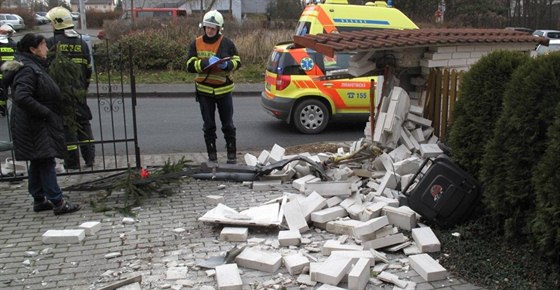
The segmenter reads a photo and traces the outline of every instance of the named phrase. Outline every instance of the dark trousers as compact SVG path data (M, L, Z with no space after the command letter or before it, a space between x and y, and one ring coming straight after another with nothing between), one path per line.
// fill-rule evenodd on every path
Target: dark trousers
M34 199L40 199L44 197L55 204L58 204L63 197L62 192L57 182L57 178L55 169L56 163L54 158L41 159L31 160L28 169L28 190Z
M209 142L213 142L217 139L216 130L215 113L217 107L219 116L222 125L221 129L226 140L236 138L236 128L233 122L233 105L232 94L228 93L219 97L213 97L201 95L197 96L203 121L203 129L205 141Z
M78 146L84 160L86 164L90 164L94 161L95 157L95 146L92 144L85 144L80 146L72 145L68 145L67 151L67 158L65 158L65 165L71 167L77 167L79 164L79 159ZM79 126L76 132L71 132L67 127L65 133L66 143L82 142L90 142L94 141L93 135L90 123L87 119L79 122Z

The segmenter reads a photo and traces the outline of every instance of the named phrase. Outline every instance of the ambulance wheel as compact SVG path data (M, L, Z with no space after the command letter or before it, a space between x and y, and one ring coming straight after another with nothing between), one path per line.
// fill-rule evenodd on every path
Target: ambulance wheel
M298 103L294 111L293 118L293 123L297 130L302 133L307 134L317 134L323 131L326 127L328 123L329 119L329 112L326 106L321 101L314 99L308 99Z

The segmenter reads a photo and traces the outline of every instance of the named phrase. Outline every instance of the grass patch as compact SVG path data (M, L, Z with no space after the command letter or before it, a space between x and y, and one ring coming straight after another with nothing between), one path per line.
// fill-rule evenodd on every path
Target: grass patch
M185 71L175 70L136 70L135 75L136 83L149 84L171 84L192 83L194 79L194 74ZM249 65L244 65L238 70L233 73L233 78L236 83L259 83L264 82L264 65L248 64ZM121 76L117 74L111 75L110 76L107 73L103 72L97 74L99 83L109 83L109 77L111 78L111 83L119 83L121 80ZM123 76L123 82L129 84L130 80L129 74L125 72Z

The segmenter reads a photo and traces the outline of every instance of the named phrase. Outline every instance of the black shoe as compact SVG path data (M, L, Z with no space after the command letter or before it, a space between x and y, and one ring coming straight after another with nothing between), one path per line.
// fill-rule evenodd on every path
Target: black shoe
M60 215L75 212L81 209L81 206L78 204L71 203L63 200L61 205L53 208L53 211L55 215Z
M39 212L44 211L51 210L55 207L54 206L50 201L46 200L45 200L41 202L34 202L33 209L34 212Z
M92 160L91 162L87 162L85 163L85 167L90 168L94 166L94 162Z
M237 164L237 162L236 158L228 158L226 162L228 163L226 164Z

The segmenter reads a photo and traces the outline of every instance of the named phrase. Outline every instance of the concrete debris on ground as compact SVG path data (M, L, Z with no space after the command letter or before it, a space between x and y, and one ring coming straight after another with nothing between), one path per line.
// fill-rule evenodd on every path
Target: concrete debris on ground
M410 105L410 99L404 90L396 86L389 97L385 98L373 131L369 122L364 130L366 137L353 143L348 151L340 147L337 153L301 154L319 163L328 165L327 174L331 180L323 181L313 174L313 169L305 162L293 162L265 177L266 181L256 181L252 183L252 190L267 190L271 180L281 183L292 183L293 190L260 207L253 207L239 212L221 203L201 217L199 221L227 224L220 235L220 240L246 243L252 227L280 225L276 247L255 243L248 244L235 260L237 266L272 273L278 270L282 263L292 277L268 281L261 286L265 288L276 288L288 285L286 281L304 286L312 286L316 283L333 286L343 286L347 289L365 289L366 285L392 284L398 289L415 289L416 283L384 270L389 269L407 272L412 268L427 282L446 279L447 271L426 253L439 252L441 247L440 242L430 228L417 222L423 218L407 206L399 206L399 196L426 158L436 157L444 153L437 144L430 121L421 117L422 111L420 107ZM263 166L293 157L284 155L285 150L276 143L271 151L264 150L257 156L248 153L243 156L248 166ZM230 272L217 279L218 289L243 289L236 266L227 265ZM301 245L302 233L322 234L326 232L340 236L320 244ZM356 151L374 145L384 150L380 155L367 158L357 158ZM385 253L402 252L412 255L392 261ZM377 276L375 282L369 281L372 268ZM208 204L215 204L216 198L207 196ZM335 164L331 160L345 160ZM240 227L234 232L232 225ZM309 250L316 247L321 252Z

